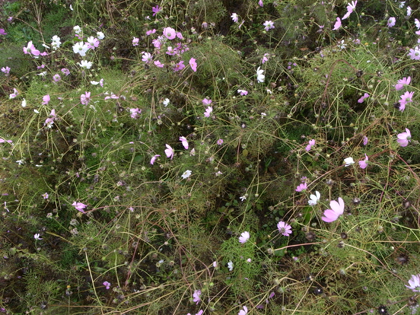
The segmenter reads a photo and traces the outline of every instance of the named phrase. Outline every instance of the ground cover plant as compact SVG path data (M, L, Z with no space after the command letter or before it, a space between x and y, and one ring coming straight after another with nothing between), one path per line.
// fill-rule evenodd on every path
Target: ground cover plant
M107 0L3 1L0 16L0 192L2 197L0 291L0 313L13 314L420 314L417 301L420 290L419 150L420 116L418 104L420 45L420 9L417 2L386 0L354 1L258 0L230 1L213 0L111 1Z

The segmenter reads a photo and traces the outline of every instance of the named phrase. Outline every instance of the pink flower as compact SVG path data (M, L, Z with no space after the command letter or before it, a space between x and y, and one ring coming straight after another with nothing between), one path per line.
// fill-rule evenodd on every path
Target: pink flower
M261 60L262 64L263 64L269 60L269 54L267 53L265 53L262 58Z
M206 98L202 100L202 103L205 105L209 105L213 102L211 101L213 100Z
M410 49L408 54L410 58L410 59L415 60L420 60L420 50L419 46L417 46L413 49Z
M188 149L189 147L189 145L187 140L184 136L180 136L182 137L179 137L179 141L181 141L183 146L184 146L185 149Z
M152 16L154 16L162 10L162 8L160 8L157 4L156 7L152 7L152 12L153 12Z
M173 159L174 155L174 151L172 147L167 144L166 143L166 148L168 149L165 149L165 153L167 157Z
M150 63L152 59L152 55L148 52L142 52L142 61L146 63Z
M193 294L193 302L196 302L197 306L201 300L200 295L201 295L201 291L199 290L195 290Z
M217 144L220 145L222 145L224 141L222 140L224 139L219 139L218 141L217 139Z
M88 105L89 101L90 101L90 97L91 93L89 92L85 92L85 94L83 94L80 96L81 104L84 105Z
M349 3L347 7L347 13L343 16L342 20L347 19L354 10L357 4L357 1L352 1L352 3Z
M154 29L146 31L146 35L149 36L152 34L156 33L156 29Z
M67 77L70 73L70 72L67 68L63 68L62 67L61 72L63 72L63 75L64 73Z
M10 72L11 68L10 70L10 67L6 66L7 67L2 67L1 70L6 76L8 76Z
M155 155L151 158L150 163L152 165L153 165L157 158L158 157L160 157L160 155Z
M132 44L134 46L138 46L139 42L139 38L133 37Z
M366 98L370 97L371 96L367 93L363 93L365 94L358 100L358 103L363 103Z
M43 100L42 105L47 105L48 104L50 100L50 96L49 95L45 95L44 97L43 95Z
M53 79L55 82L59 82L61 79L60 75L59 74L55 74L53 77Z
M368 138L369 137L365 136L363 138L363 144L365 147L368 143Z
M265 30L268 31L271 29L274 29L275 28L274 23L275 22L270 21L266 21L262 24L265 26Z
M248 308L245 306L243 306L243 310L240 310L238 314L239 315L247 315L248 313Z
M261 0L259 0L258 3L260 7L263 7L263 1Z
M341 26L342 25L341 20L338 16L337 19L334 25L333 31L334 30L338 30Z
M156 60L158 61L154 61L154 63L157 67L162 68L164 67L164 63L163 65L160 61Z
M111 283L108 282L108 281L104 281L106 282L103 282L103 284L107 290L110 289Z
M307 189L307 183L305 182L303 183L302 183L298 186L297 187L295 191L300 192L301 192Z
M407 128L406 127L406 132L401 133L397 135L397 141L400 145L402 147L406 147L410 141L411 137L411 133L409 129Z
M398 81L396 85L395 84L395 88L397 91L402 89L404 85L409 85L411 81L411 77L409 76L406 78L405 76L403 79L399 80Z
M390 17L388 20L387 25L388 27L392 27L394 26L396 22L396 18L394 17Z
M365 153L365 159L361 161L359 161L359 164L360 168L365 169L368 165L368 157Z
M246 96L248 93L248 91L239 89L236 91L242 96Z
M181 62L177 63L173 69L173 71L177 72L178 71L179 71L185 68L184 62L183 61L179 61Z
M77 210L83 213L85 213L84 209L88 206L84 204L79 202L73 202L72 207L73 205L76 209Z
M285 221L280 221L277 225L277 227L279 231L279 233L283 235L284 236L290 236L288 235L292 234L292 230L291 226L284 222Z
M412 275L409 281L408 280L409 286L405 285L406 287L410 289L414 292L420 293L420 274L416 275Z
M243 244L247 242L250 237L250 233L246 231L244 232L243 232L239 238L239 242Z
M400 106L399 110L403 112L407 103L412 102L412 99L414 92L408 92L408 91L399 97L401 97L400 101L399 99Z
M130 108L130 117L134 119L137 119L139 114L141 114L141 109L137 108Z
M192 70L195 72L197 71L197 66L196 59L192 58L189 60L189 64Z
M7 35L7 34L4 29L0 28L0 35Z
M204 117L210 117L211 114L213 110L212 106L211 106L207 107L207 108L204 113Z
M344 207L345 207L343 199L339 196L338 201L332 200L330 203L330 207L333 209L328 209L324 211L324 215L321 219L325 222L332 222L338 219L338 217L344 213Z
M169 27L166 27L165 29L164 27L163 34L167 39L171 40L175 38L176 36L176 32L173 28Z
M312 140L310 140L308 145L307 145L305 149L307 152L311 150L312 146L314 146L316 142L315 141L313 138Z

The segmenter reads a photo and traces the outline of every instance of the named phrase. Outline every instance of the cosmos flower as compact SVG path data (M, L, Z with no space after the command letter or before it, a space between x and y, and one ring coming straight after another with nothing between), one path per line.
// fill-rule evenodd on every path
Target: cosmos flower
M197 71L197 66L196 59L192 58L189 60L189 64L192 70L195 72Z
M239 311L238 315L247 315L248 313L248 308L245 306L243 306L243 309Z
M234 262L230 261L227 263L229 271L232 271L234 267L233 263Z
M264 70L260 69L260 67L258 67L257 70L257 80L259 83L263 83L265 80Z
M334 30L338 30L341 26L342 25L341 20L338 16L337 19L334 25L333 31Z
M414 292L420 293L420 274L416 274L418 275L412 275L409 281L408 280L409 286L406 285L406 287L410 289Z
M277 227L279 231L279 233L283 235L288 237L291 233L292 235L292 230L291 226L284 222L285 221L280 221L277 225Z
M403 77L403 79L399 80L398 81L396 85L395 84L395 88L397 91L402 89L404 85L409 85L411 81L411 77L409 76L407 77Z
M188 149L189 147L189 145L187 140L184 136L180 136L182 137L179 137L179 141L181 141L183 146L184 146L185 149Z
M360 99L359 97L358 103L363 103L364 99L368 98L370 95L368 93L364 93L364 94Z
M345 159L344 160L345 167L347 167L355 163L352 157L349 157Z
M73 205L76 209L77 210L83 213L85 213L84 209L88 206L87 205L79 202L73 202L72 207Z
M158 157L160 157L160 155L155 155L151 158L150 163L152 165L153 165L157 158Z
M360 161L359 160L359 164L360 168L365 169L368 165L368 157L365 153L365 159Z
M110 289L111 285L112 284L107 281L104 281L103 284L107 290Z
M387 25L388 27L392 27L395 26L396 22L396 18L394 17L390 17L388 20Z
M184 179L186 179L191 176L192 172L191 170L187 170L180 176Z
M174 155L174 151L172 147L167 144L166 143L166 148L168 149L165 149L165 153L167 157L173 159Z
M309 205L312 206L316 205L320 199L320 194L317 190L315 193L315 195L313 194L310 195L310 200L308 202Z
M307 189L307 183L305 182L303 183L302 183L299 185L297 187L295 191L297 192L301 192Z
M197 306L201 300L200 295L201 295L201 291L199 290L195 290L193 294L193 302L196 302Z
M270 21L266 21L262 24L264 25L266 31L270 31L268 30L273 29L275 28L274 23L275 22Z
M402 147L406 147L410 141L411 137L411 133L409 129L407 128L406 127L406 132L401 133L397 135L397 141L400 145Z
M338 217L344 213L344 207L345 207L343 199L339 196L338 201L338 202L334 200L331 201L330 204L331 209L328 209L324 211L324 215L321 219L325 222L332 222L338 219Z
M238 15L236 13L232 13L231 18L233 21L233 22L237 23L238 21Z
M205 118L206 117L210 117L211 114L213 110L212 106L208 106L204 113Z
M239 242L243 244L247 242L250 237L250 233L246 231L244 232L243 232L239 238Z
M176 32L173 28L169 27L166 27L165 29L164 27L163 34L167 39L171 40L175 38L176 36Z

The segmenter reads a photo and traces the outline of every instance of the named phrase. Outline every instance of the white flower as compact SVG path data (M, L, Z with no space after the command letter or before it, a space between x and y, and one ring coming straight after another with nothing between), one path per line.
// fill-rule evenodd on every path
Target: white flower
M52 40L51 44L54 50L55 50L60 47L61 43L60 37L59 37L56 35L55 34L52 38Z
M257 80L259 83L263 83L265 80L264 70L261 70L260 67L258 67L257 72Z
M39 233L35 233L37 234L34 234L34 239L37 240L42 240L42 238L41 238Z
M192 173L192 171L191 170L187 170L180 176L184 179L187 179Z
M411 16L412 10L410 6L408 6L407 9L407 17Z
M233 262L231 261L228 262L228 267L229 271L232 271L234 267Z
M236 13L232 13L231 18L233 21L233 22L237 23L238 21L238 15Z
M22 107L26 107L27 105L26 100L24 97L21 104Z
M420 21L417 19L414 20L415 26L418 28L416 29L420 29Z
M18 165L23 165L25 162L22 160L17 160L16 163L20 164Z
M243 202L245 199L246 201L246 196L245 195L238 198Z
M315 193L315 195L313 194L310 195L310 200L308 202L309 205L312 206L316 205L320 199L320 194L317 190Z
M87 45L82 42L79 42L74 45L73 44L73 49L74 53L79 54L80 54L80 56L84 57L89 48L88 47Z
M99 40L102 40L105 36L103 32L97 32L97 36Z
M165 107L169 105L170 104L170 100L168 98L165 98L164 102L163 100L163 104Z
M70 3L69 7L72 12L73 10L73 8L71 4Z
M92 66L92 62L86 61L87 60L83 60L79 63L77 64L81 65L79 66L86 69L90 69Z
M38 74L40 76L46 76L47 72L48 71L45 71Z
M146 63L149 63L152 59L152 55L148 52L142 52L142 61Z
M347 157L349 158L344 159L345 167L347 167L355 163L352 157Z
M74 32L77 34L78 34L82 31L81 30L80 26L77 25L73 27Z

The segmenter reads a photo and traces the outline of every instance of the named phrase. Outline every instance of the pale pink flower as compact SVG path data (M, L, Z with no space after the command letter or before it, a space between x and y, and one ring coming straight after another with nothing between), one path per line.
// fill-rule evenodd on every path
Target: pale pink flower
M337 19L334 25L333 31L334 30L338 30L341 26L342 25L341 20L338 16Z
M107 290L110 289L111 285L112 284L107 281L104 281L103 284Z
M212 106L211 106L207 107L207 108L204 113L204 117L210 117L211 114L213 110Z
M150 63L152 60L152 55L148 52L142 52L142 61L146 63Z
M365 136L363 138L363 144L365 147L368 143L368 138L369 137Z
M292 230L291 226L283 221L280 221L277 225L277 227L279 231L279 233L283 235L288 237L291 233L292 235Z
M239 238L239 242L243 244L247 242L250 237L250 233L246 231L240 234L242 235Z
M90 97L91 93L89 92L85 92L85 94L83 94L80 96L81 104L84 105L88 105L89 101L90 101Z
M406 147L410 141L411 137L411 133L409 129L407 128L406 127L406 132L401 133L397 135L397 141L402 147Z
M258 3L260 7L263 7L263 1L261 0L259 0Z
M409 281L408 280L409 286L405 285L406 287L410 289L414 292L420 293L420 274L416 274L418 275L412 275Z
M247 315L248 313L248 308L245 306L243 306L243 309L239 311L238 315Z
M154 29L146 31L146 35L149 36L152 34L156 33L156 29Z
M189 60L189 64L192 70L195 72L197 71L197 66L196 59L192 58Z
M181 141L183 146L184 146L185 149L188 149L189 147L189 145L187 140L184 136L180 136L182 137L179 137L179 141Z
M239 89L236 91L242 96L246 96L248 93L248 91Z
M7 66L6 67L2 67L1 70L6 76L8 76L10 72L11 68Z
M269 60L269 54L267 53L265 53L262 58L261 60L262 64L263 64Z
M394 17L390 17L388 20L387 25L388 27L392 27L395 26L396 22L396 18Z
M401 97L400 101L399 99L400 106L399 110L403 112L407 103L412 102L412 99L414 92L408 92L408 91L399 97Z
M134 119L136 119L139 117L137 116L141 114L141 109L137 108L130 108L130 117Z
M58 82L62 79L61 78L59 74L55 74L53 77L54 82Z
M50 96L48 94L44 96L43 95L43 100L42 105L46 105L48 104L50 100Z
M366 98L370 97L371 96L367 93L363 93L365 94L360 98L359 97L358 103L363 103Z
M167 157L173 159L174 155L174 151L172 147L167 144L166 143L166 148L168 149L165 149L165 153Z
M161 156L159 155L155 155L151 158L150 163L152 165L153 165L157 158Z
M262 24L265 26L265 30L268 31L271 29L274 29L275 28L274 23L275 22L270 21L266 21Z
M13 88L14 92L13 93L9 95L9 99L11 99L16 98L19 94L18 90L15 88Z
M158 61L154 61L154 63L157 67L162 68L164 67L164 63L163 65L160 61L156 60Z
M133 37L132 44L134 46L138 46L139 42L139 38Z
M224 139L219 139L218 141L217 139L217 144L220 145L222 145L224 141L222 140Z
M314 146L316 142L315 141L313 138L312 140L310 140L308 145L307 145L305 149L308 153L311 149L313 145Z
M205 105L210 105L212 102L212 100L208 98L206 98L202 100L202 103Z
M62 68L61 71L62 73L63 71L63 74L67 75L66 76L70 75L70 71L66 68Z
M173 28L169 27L166 27L165 29L164 27L163 34L167 39L171 40L175 38L176 36L176 32Z
M195 290L193 294L193 302L196 302L197 306L201 300L200 295L201 297L201 291L199 290Z
M301 192L307 189L307 183L305 182L303 183L302 183L299 185L297 187L295 191L297 192Z
M368 165L368 157L365 153L365 159L360 161L359 160L359 164L360 168L365 169Z
M162 8L160 8L157 4L156 7L152 7L152 12L153 12L152 16L154 16L162 10Z
M88 206L84 204L79 202L73 202L72 207L73 205L76 209L77 210L83 213L85 213L84 209Z
M330 204L331 209L328 209L324 211L324 215L321 219L325 222L332 222L338 219L338 217L344 213L344 207L345 207L343 199L339 196L338 201L338 202L334 200L331 201Z
M402 89L404 85L409 85L411 81L411 77L409 76L407 77L403 77L403 79L399 80L398 81L396 85L395 84L395 88L397 91Z
M348 3L347 8L347 13L343 16L342 20L347 19L354 10L357 4L357 1L352 1L352 3Z

